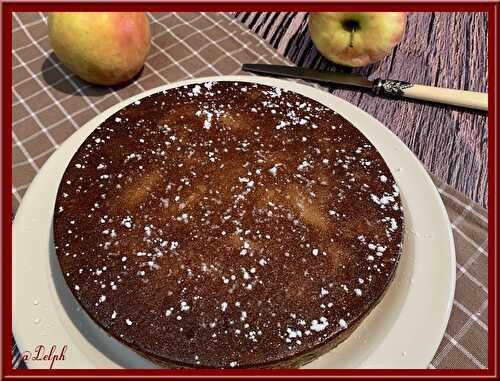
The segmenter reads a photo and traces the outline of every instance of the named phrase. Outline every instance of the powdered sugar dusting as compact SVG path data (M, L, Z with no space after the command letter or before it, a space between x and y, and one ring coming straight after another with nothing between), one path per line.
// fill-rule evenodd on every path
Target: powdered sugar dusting
M244 82L213 82L181 86L131 103L100 125L87 139L72 160L62 180L55 207L54 228L57 255L66 278L77 298L109 333L125 342L154 346L165 359L182 356L182 361L193 366L241 367L272 360L272 356L292 357L353 326L353 311L367 311L389 282L400 255L403 223L400 193L390 172L373 145L342 117L315 101L283 89Z

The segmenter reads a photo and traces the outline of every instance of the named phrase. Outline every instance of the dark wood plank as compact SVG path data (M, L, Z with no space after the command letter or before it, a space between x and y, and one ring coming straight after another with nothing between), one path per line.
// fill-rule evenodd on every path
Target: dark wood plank
M486 114L468 110L406 100L398 101L378 98L366 93L331 87L330 91L365 110L382 122L402 139L432 173L486 208L488 194L487 147L488 135ZM407 28L404 39L389 56L377 64L354 70L368 75L372 78L380 77L407 80L415 83L478 91L487 91L487 47L488 17L486 13L436 13L422 12L409 14ZM311 41L307 28L307 13L233 13L235 17L265 39L279 51L298 65L339 71L339 67L329 62L318 53Z

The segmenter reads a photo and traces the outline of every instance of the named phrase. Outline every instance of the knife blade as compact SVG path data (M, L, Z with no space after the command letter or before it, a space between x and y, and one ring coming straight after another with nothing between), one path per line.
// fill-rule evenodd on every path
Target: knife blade
M250 72L295 78L305 79L338 84L372 89L374 82L369 80L362 75L339 72L325 71L313 69L281 65L253 64L243 64L242 70Z
M282 65L254 64L243 64L242 70L255 73L286 77L303 79L369 89L376 95L398 98L403 97L451 105L471 108L480 110L487 111L488 107L488 94L485 93L428 86L415 84L405 81L378 78L374 80L370 80L363 75L348 73L327 71Z

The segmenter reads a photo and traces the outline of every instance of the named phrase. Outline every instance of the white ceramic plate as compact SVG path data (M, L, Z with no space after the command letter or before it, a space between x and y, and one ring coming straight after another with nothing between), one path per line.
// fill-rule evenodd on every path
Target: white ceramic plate
M400 187L404 207L405 221L404 251L394 281L381 302L346 341L335 349L309 364L305 368L426 368L434 356L446 328L453 300L455 281L455 259L454 244L447 214L438 192L422 165L407 147L391 132L371 116L347 102L316 88L289 81L251 76L230 76L193 79L164 86L133 97L107 110L76 131L48 160L30 185L17 212L13 227L13 331L21 351L31 351L41 343L47 347L69 345L64 360L54 364L58 368L147 368L155 366L106 334L81 310L65 284L54 251L52 235L52 215L58 185L68 163L85 138L106 118L131 102L158 91L188 84L207 81L243 81L277 86L294 91L316 100L340 113L362 132L382 154ZM42 361L29 361L28 366L32 368L47 368L49 363Z

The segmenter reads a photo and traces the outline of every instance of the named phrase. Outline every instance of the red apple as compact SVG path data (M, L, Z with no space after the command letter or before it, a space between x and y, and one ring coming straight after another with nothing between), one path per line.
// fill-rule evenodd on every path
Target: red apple
M143 65L150 49L150 32L149 23L145 14L140 12L55 12L48 15L49 36L52 47L56 55L63 64L81 78L91 83L101 85L115 85L131 79L139 72Z
M354 67L367 65L379 61L390 53L394 47L402 39L405 29L407 15L403 12L327 12L323 13L311 13L309 20L309 29L312 40L320 53L334 63Z

